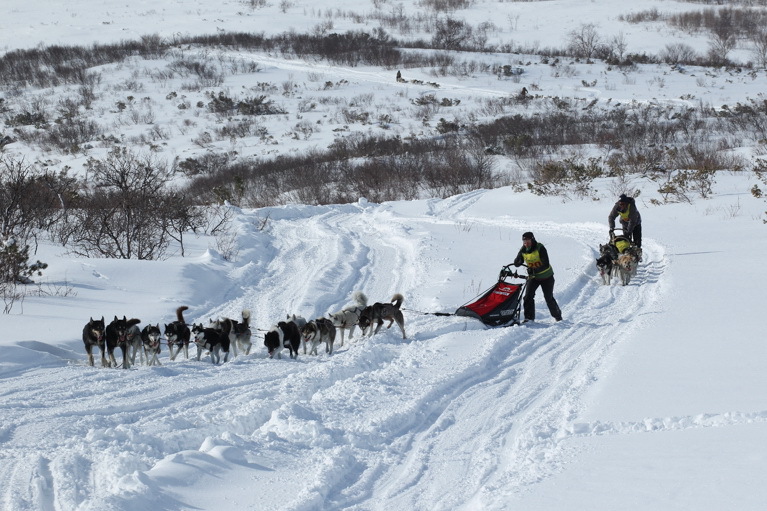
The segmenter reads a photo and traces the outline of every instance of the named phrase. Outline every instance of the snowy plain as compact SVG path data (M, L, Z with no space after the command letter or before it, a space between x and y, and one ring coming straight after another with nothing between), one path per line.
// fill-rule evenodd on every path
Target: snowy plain
M617 194L612 180L597 181L597 200L537 196L507 187L469 192L444 199L311 206L299 204L261 209L233 208L238 245L237 258L226 261L207 236L189 240L185 253L158 262L73 258L58 246L42 243L36 256L50 265L38 282L67 296L29 296L0 319L0 509L7 511L60 510L510 510L760 510L767 500L763 474L767 465L767 357L761 313L764 304L765 202L748 192L759 181L746 171L718 174L712 198L661 205L656 182L636 178L644 230L644 261L629 286L601 285L594 263L598 245L607 241L607 215ZM247 2L156 1L55 3L5 0L5 15L0 21L0 52L49 44L105 43L149 34L210 33L218 30L310 32L326 10L372 10L359 2L290 2L251 10ZM647 66L628 78L601 65L572 65L569 78L532 64L517 83L485 77L439 78L439 93L462 98L462 108L478 107L480 98L507 95L534 81L541 93L593 100L681 102L692 93L702 102L731 104L764 95L765 70L752 77L727 73L673 74L667 66ZM214 366L208 358L170 361L164 346L159 368L138 365L129 371L87 367L80 334L89 317L124 315L160 325L174 320L177 306L187 304L186 321L202 322L250 309L257 332L253 352ZM694 37L615 22L617 15L654 6L665 11L691 10L691 4L643 0L624 7L617 1L478 2L458 13L475 23L489 18L508 28L499 36L559 46L576 19L596 19L606 35L615 26L625 33L631 51L656 52L675 36L693 45ZM492 285L502 265L510 263L529 229L550 251L564 321L555 324L538 296L537 321L530 326L489 329L473 319L427 314L454 311ZM358 289L373 303L403 293L407 340L394 327L369 338L354 337L329 355L268 359L259 336L288 313L316 318L347 306ZM315 74L347 78L346 96L370 94L391 108L423 93L416 85L394 83L391 69L333 69L325 64L252 54L262 68L260 80L323 83ZM330 128L305 141L279 138L279 150L327 145ZM201 149L187 135L171 138L165 150L176 157ZM390 130L406 133L419 129L402 105ZM157 123L180 124L179 114L155 107ZM118 65L109 77L118 83L136 75ZM35 157L34 149L11 144L4 151ZM278 150L255 144L237 148L241 154ZM351 20L334 19L334 30L359 29ZM145 90L145 96L167 96L168 90ZM248 77L239 76L226 85L235 89Z

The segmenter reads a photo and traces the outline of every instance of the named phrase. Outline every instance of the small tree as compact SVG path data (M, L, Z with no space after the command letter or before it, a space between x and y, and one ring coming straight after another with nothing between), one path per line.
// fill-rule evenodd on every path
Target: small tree
M601 45L601 38L596 29L596 25L592 23L581 24L579 28L572 31L568 34L568 47L573 56L587 59L593 57Z
M732 19L732 12L724 8L719 14L715 24L710 29L709 56L715 63L722 64L726 64L728 55L735 47L737 43L737 31Z
M767 67L767 29L760 29L752 34L751 39L753 46L752 51L755 56L757 61L763 68Z
M31 264L28 262L31 246L39 231L49 229L55 222L63 210L71 190L71 182L65 176L65 172L58 175L41 171L23 161L4 157L0 162L0 282L23 283L31 282L30 277L48 266L40 261Z
M462 48L463 44L471 39L473 31L471 27L464 22L450 17L436 20L435 31L432 41L434 48L449 50L458 50Z

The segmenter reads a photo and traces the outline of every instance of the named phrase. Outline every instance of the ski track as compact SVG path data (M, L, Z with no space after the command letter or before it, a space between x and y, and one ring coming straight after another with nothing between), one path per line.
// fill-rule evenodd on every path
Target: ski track
M650 239L644 241L645 260L628 286L602 286L591 263L584 263L556 293L566 319L557 325L544 318L528 327L485 329L480 323L452 317L434 318L406 313L407 340L402 340L396 327L362 340L359 331L331 356L265 359L261 331L292 312L312 319L350 304L354 290L363 290L371 301L388 301L393 293L403 292L407 306L419 307L418 290L429 281L425 253L439 243L428 233L435 214L459 224L471 220L469 209L485 192L479 191L428 204L423 219L400 221L385 206L332 206L311 209L301 221L271 219L266 230L249 232L264 253L231 274L225 301L199 316L238 316L244 306L252 309L256 334L252 353L218 366L192 358L170 362L163 352L163 366L122 371L86 367L79 342L71 341L72 352L27 343L27 347L57 355L60 361L24 371L3 373L0 395L0 481L2 510L128 508L130 499L145 498L157 509L179 509L192 504L163 486L162 467L183 462L192 478L216 477L219 470L253 470L251 477L274 477L302 470L295 489L275 509L424 510L500 508L500 501L558 472L570 454L568 439L587 435L623 434L767 420L767 412L650 419L636 423L580 422L581 397L596 381L600 365L618 341L615 325L637 330L663 301L663 281L668 261L663 247ZM596 224L539 224L533 230L572 239L584 247L585 260L591 261L605 228ZM511 218L494 219L494 227L513 230L523 226ZM477 396L494 396L496 406L489 407ZM367 421L359 419L359 402L365 403ZM254 458L270 469L254 470Z

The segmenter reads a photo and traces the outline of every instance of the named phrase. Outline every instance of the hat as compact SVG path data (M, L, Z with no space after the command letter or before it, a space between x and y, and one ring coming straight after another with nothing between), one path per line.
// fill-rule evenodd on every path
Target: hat
M621 194L618 200L618 202L624 203L628 203L629 201L629 199L626 194Z
M532 232L526 232L522 235L522 239L524 240L528 239L532 240L535 239L535 238Z

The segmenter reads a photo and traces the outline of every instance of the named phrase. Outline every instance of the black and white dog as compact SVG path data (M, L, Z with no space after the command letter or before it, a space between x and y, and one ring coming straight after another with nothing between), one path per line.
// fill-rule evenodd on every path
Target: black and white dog
M359 326L365 335L366 330L369 337L375 334L379 331L385 320L389 320L388 329L395 321L402 331L403 339L406 339L403 314L400 307L405 298L401 294L397 293L391 299L390 303L383 303L377 302L372 305L365 308L360 315ZM373 323L377 323L376 329L373 329Z
M103 317L99 320L95 320L91 317L88 323L84 326L82 336L85 348L88 358L88 362L90 366L94 366L94 360L92 351L94 347L98 348L101 355L102 367L108 367L108 362L105 356L106 351L105 346L104 333L105 335L105 322Z
M250 310L245 309L241 312L242 320L239 321L227 318L215 320L210 320L209 324L209 328L213 328L223 332L225 322L231 322L229 334L230 342L234 357L238 357L238 348L248 356L252 346L252 331L250 327Z
M222 328L220 329L205 327L201 324L193 324L191 331L194 337L194 341L197 347L197 360L199 361L204 351L209 350L211 361L215 365L221 362L221 352L224 351L224 358L223 362L227 362L231 343L229 336L232 324L231 320L225 319L221 321Z
M341 347L344 345L344 331L349 329L349 338L352 339L354 330L358 325L359 319L361 313L367 305L367 298L365 294L357 290L353 295L355 303L335 313L328 315L336 328L340 330Z
M614 246L610 244L601 245L600 243L599 248L600 257L596 259L596 265L603 283L603 284L609 285L614 272L614 260L617 259L617 252Z
M158 324L154 325L148 324L141 332L141 337L143 353L148 366L161 365L158 357L161 351L161 332Z
M301 316L294 314L288 314L285 321L295 323L300 333L303 328L307 322L305 318ZM303 351L305 355L307 353L306 344L303 340L303 336L300 336L300 341L303 346Z
M289 350L291 360L297 358L299 349L301 342L301 334L296 323L292 321L285 322L280 321L269 330L265 335L264 340L264 344L268 352L269 358L281 358L281 353L284 347Z
M164 334L168 343L169 355L171 361L175 360L176 356L183 350L185 358L188 359L188 349L191 337L191 333L189 327L186 323L183 316L183 311L187 310L188 306L181 306L176 309L177 320L169 324L165 324Z
M332 354L334 341L336 334L336 329L331 320L324 318L318 318L308 322L301 330L301 335L304 343L311 345L309 354L317 355L317 348L322 342L326 342L326 353Z
M113 320L105 329L105 336L109 362L113 368L118 366L114 354L114 350L118 347L121 349L123 358L122 367L127 370L130 366L129 356L128 331L133 325L140 323L140 320L135 318L128 320L125 316L120 320L116 315Z

